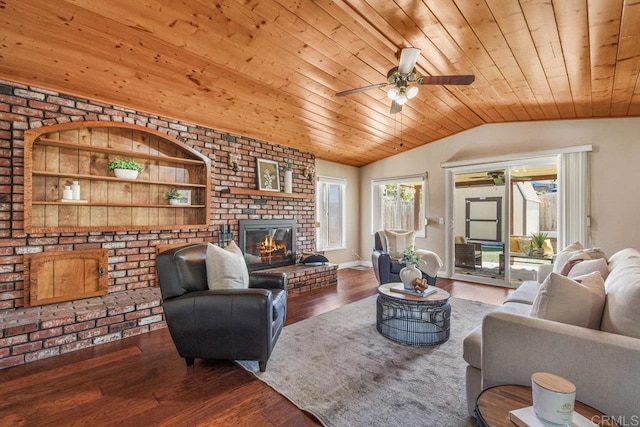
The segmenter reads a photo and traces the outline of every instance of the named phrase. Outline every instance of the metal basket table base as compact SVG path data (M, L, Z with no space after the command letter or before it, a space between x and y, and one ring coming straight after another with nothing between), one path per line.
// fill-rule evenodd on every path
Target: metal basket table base
M450 325L451 307L448 300L432 301L421 301L401 300L389 297L383 294L379 294L377 300L377 317L376 326L379 333L389 339L404 344L416 346L432 346L446 342L450 336Z

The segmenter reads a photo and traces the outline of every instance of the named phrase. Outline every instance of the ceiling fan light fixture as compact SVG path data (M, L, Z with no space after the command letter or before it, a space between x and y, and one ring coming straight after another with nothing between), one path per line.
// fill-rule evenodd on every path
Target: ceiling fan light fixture
M344 96L375 89L382 88L389 85L393 85L393 87L387 91L387 97L393 101L390 110L390 114L395 114L402 111L402 105L411 99L417 96L419 89L415 86L410 86L410 84L423 85L470 85L476 78L472 75L425 76L421 76L416 69L416 64L420 53L420 49L412 47L404 47L400 53L399 65L388 70L386 82L377 83L362 87L347 90L336 93L336 96Z

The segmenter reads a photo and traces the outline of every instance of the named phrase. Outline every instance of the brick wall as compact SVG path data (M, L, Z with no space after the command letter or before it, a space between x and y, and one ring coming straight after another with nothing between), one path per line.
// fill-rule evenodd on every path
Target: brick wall
M30 361L164 327L154 269L156 245L211 241L216 243L219 224L230 225L237 237L239 219L297 219L297 253L314 248L315 200L279 197L238 196L219 192L226 187L256 188L255 159L262 158L279 161L290 156L294 161L294 192L315 194L314 183L301 176L304 168L316 160L312 154L266 142L229 134L205 127L78 98L59 93L0 80L0 368ZM209 229L190 231L163 230L115 232L24 234L23 177L24 153L23 132L31 128L81 120L89 121L98 120L130 123L163 132L182 141L210 158L212 166L211 223ZM23 254L28 253L90 249L106 248L109 253L109 293L106 297L89 300L94 310L79 316L77 302L37 308L23 309ZM226 163L231 152L241 154L240 170L234 173ZM51 312L67 313L62 324L51 326Z

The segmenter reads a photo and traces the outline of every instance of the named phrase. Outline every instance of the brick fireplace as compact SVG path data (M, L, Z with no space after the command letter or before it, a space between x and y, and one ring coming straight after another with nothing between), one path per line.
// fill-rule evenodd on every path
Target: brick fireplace
M239 245L244 254L249 271L261 270L286 265L292 265L296 263L296 221L284 219L262 219L258 220L240 220L239 225Z
M303 177L302 170L315 162L314 155L267 142L228 134L211 128L70 96L65 94L0 80L0 256L0 368L22 364L165 327L159 291L155 283L155 255L159 246L218 241L221 225L238 237L240 220L295 220L296 230L292 252L296 260L303 251L314 250L315 183ZM72 121L108 121L129 123L162 132L188 145L211 159L211 222L206 229L182 231L165 229L137 231L26 234L24 230L24 130ZM107 295L32 307L24 307L25 284L24 269L25 255L82 250L107 250ZM229 189L256 189L255 165L257 157L281 162L286 158L293 159L294 190L296 198L277 193L267 196L250 192L234 192ZM299 293L330 282L320 274L318 280L307 280L308 271L294 271L289 274L291 279L298 277L300 285L289 291ZM228 161L230 153L239 156L239 169L231 169Z

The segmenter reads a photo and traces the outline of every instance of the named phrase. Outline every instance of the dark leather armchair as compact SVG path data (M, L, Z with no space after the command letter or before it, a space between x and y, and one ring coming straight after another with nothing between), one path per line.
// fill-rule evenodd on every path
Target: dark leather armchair
M401 282L399 274L401 269L405 267L405 265L400 263L396 260L392 260L389 253L385 252L382 244L380 232L376 232L374 235L374 250L372 254L372 262L374 271L379 284L380 285L392 282ZM435 286L436 278L428 275L422 272L422 277L426 280L429 285Z
M165 318L172 338L180 356L184 357L188 366L193 366L195 358L237 360L258 360L260 371L265 372L267 362L284 325L286 314L286 292L287 279L285 274L251 273L249 289L208 290L205 259L207 250L207 244L198 244L164 251L157 255L156 264L158 279L162 295Z

